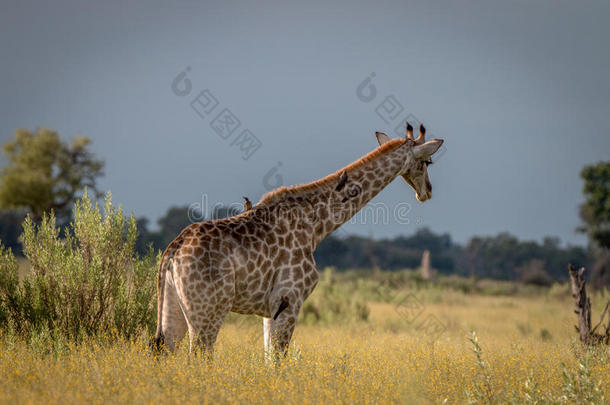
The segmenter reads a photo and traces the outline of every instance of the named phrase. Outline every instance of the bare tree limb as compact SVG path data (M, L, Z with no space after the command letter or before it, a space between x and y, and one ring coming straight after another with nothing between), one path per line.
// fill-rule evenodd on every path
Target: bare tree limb
M603 335L596 333L597 328L602 324L610 305L610 300L606 305L601 315L599 323L593 328L591 328L591 304L590 300L587 296L586 289L586 281L584 275L586 268L582 267L577 271L571 264L568 267L570 278L571 288L575 306L575 312L578 317L578 326L575 326L579 334L580 341L585 345L592 345L602 343L608 344L610 340L610 319Z

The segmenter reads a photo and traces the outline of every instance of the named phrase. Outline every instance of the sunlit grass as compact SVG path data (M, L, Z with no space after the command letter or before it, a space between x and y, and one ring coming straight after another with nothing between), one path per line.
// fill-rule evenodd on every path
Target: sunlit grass
M316 326L298 325L288 358L277 367L264 364L262 349L262 326L257 323L232 321L221 330L213 362L187 355L184 343L175 354L154 358L147 349L147 335L131 342L106 338L89 339L77 345L42 337L26 342L9 334L0 338L0 403L181 403L406 403L465 403L469 395L476 400L477 385L481 380L481 371L468 338L471 329L477 330L491 388L491 398L479 397L478 402L523 403L533 390L546 403L552 397L559 403L567 385L563 372L576 372L586 353L576 342L569 299L552 299L545 297L488 297L448 294L440 299L418 292L423 307L420 317L432 315L441 320L445 328L441 334L431 336L417 326L417 320L405 319L392 303L371 303L370 321L334 326ZM593 383L601 383L601 393L610 399L610 354L605 347L590 355L589 369ZM543 337L539 332L545 328L549 336Z

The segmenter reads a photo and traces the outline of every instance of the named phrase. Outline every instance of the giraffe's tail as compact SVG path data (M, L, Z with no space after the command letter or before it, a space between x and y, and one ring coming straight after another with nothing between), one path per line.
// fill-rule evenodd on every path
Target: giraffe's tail
M156 352L160 352L164 345L164 338L162 330L163 306L164 292L166 273L170 266L172 258L167 256L167 249L162 256L160 261L158 277L158 289L157 318L157 325L156 332L150 343L151 349Z

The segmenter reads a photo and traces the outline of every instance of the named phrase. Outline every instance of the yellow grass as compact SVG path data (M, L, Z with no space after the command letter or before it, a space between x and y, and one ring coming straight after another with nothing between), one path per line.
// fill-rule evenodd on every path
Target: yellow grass
M226 324L220 334L213 363L187 356L184 344L177 354L155 358L149 354L144 341L110 343L97 340L74 346L42 340L28 344L9 336L0 337L0 403L334 403L444 403L465 403L465 391L476 392L475 385L481 381L481 369L477 366L471 345L466 338L472 328L478 332L492 387L491 402L505 402L513 398L518 403L524 403L526 380L537 383L539 391L561 397L563 384L562 369L575 371L582 351L575 342L574 319L569 298L469 296L447 291L438 293L416 293L423 307L415 321L399 306L370 302L371 318L369 323L327 327L298 325L288 359L277 367L265 365L262 360L262 326L250 322ZM590 364L592 380L599 382L606 399L610 398L610 370L609 351L598 350ZM439 319L446 328L441 335L433 334L419 327L417 322L431 316Z

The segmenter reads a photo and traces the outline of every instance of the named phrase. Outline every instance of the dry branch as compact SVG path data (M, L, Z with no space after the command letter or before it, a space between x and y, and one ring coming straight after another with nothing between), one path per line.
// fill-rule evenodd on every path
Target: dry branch
M602 324L610 305L610 300L606 305L601 315L599 323L593 328L591 328L591 304L590 300L587 296L586 289L586 281L584 276L585 268L581 267L578 271L570 264L568 267L569 271L572 293L575 305L575 312L578 316L578 326L576 326L581 342L586 345L593 345L602 343L609 344L610 338L610 315L608 324L605 328L605 334L600 334L596 333L597 328Z

